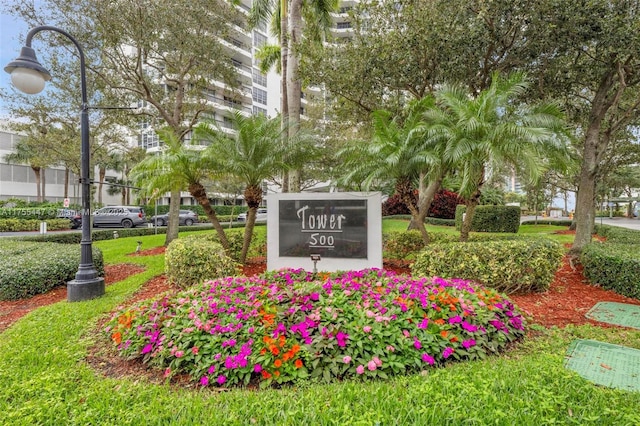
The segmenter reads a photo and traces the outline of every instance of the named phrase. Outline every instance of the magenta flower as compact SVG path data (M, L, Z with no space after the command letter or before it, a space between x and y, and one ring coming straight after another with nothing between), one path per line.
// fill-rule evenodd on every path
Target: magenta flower
M476 332L478 329L478 327L467 322L468 321L463 321L461 325L463 329L469 332Z
M422 360L430 365L434 365L435 361L435 360L433 357L426 353L423 353L421 357Z
M429 323L429 319L428 318L424 318L418 325L417 327L421 329L427 329Z
M200 383L203 387L208 385L209 384L209 380L207 376L203 376L200 380Z
M443 352L443 358L448 358L452 353L453 355L454 349L450 347L449 347L447 347Z
M363 374L365 370L364 371L364 366L362 365L358 365L356 368L356 370L357 374L361 375Z
M372 360L368 362L367 367L370 371L372 371L376 370L377 367L375 362Z
M349 335L341 331L337 333L335 337L337 341L339 347L345 347L346 345L346 340L348 339Z
M169 368L167 368L164 373L164 377L166 378L170 376L171 374L171 369Z
M180 358L184 356L184 351L179 350L177 351L176 351L174 355L175 355L176 358Z
M462 322L462 318L458 315L455 316L450 318L449 318L448 322L451 324L461 323Z
M413 344L416 349L421 349L422 345L421 347L421 342L417 339L415 339Z
M476 345L476 341L473 339L467 339L469 340L465 340L462 342L462 346L466 349L470 349L469 348Z
M256 373L260 373L262 370L262 366L259 364L255 364L253 370Z
M219 375L217 379L217 383L220 385L223 385L226 381L226 377L223 375Z
M152 351L153 345L151 344L146 344L141 353L144 354L148 353Z
M363 329L364 332L367 333L371 332L372 328L369 326L364 326Z
M215 365L211 365L208 370L208 374L212 374L214 373L216 368Z
M343 362L346 364L350 363L352 359L349 355L343 357Z

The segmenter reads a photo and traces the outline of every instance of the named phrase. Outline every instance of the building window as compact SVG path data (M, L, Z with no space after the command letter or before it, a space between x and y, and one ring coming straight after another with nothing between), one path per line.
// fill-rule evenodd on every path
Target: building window
M266 87L267 85L267 80L266 75L263 74L258 70L254 68L253 71L253 82L257 84L259 84Z
M267 103L267 92L254 86L253 91L253 101L256 102L261 103L266 105Z
M262 114L266 116L267 114L267 110L263 108L257 106L253 106L253 115L257 115Z
M260 48L263 45L267 43L267 37L255 31L253 33L253 41L254 47Z

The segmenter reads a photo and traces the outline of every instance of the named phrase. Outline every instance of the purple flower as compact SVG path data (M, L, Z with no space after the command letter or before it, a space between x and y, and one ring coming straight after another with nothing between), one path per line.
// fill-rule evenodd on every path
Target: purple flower
M421 329L427 329L429 323L429 319L428 318L424 318L418 325L417 327Z
M357 374L361 375L363 374L365 370L364 371L364 366L362 365L358 365L356 368L356 370Z
M253 370L256 373L260 373L262 370L262 366L259 364L255 364Z
M217 383L220 385L223 385L226 381L226 377L223 375L219 375L217 379Z
M335 337L339 346L341 347L345 347L346 345L346 340L348 339L349 335L341 331L337 333Z
M467 322L468 321L463 321L461 325L463 329L469 332L476 332L478 329L478 327Z
M467 339L469 340L465 340L462 342L462 346L466 349L470 349L469 348L476 345L476 341L473 339Z
M148 353L152 351L153 345L151 344L146 344L141 353L144 354Z
M203 376L200 380L200 384L203 386L207 386L209 384L209 380L207 376Z
M458 315L455 316L450 318L449 318L448 322L451 324L461 323L462 322L462 318Z
M454 350L453 348L449 347L447 347L443 352L442 356L446 359L447 358L452 354L453 354Z
M416 349L421 349L422 346L420 341L417 339L415 339L413 344Z
M435 361L435 360L433 357L426 353L423 353L421 357L422 360L430 365L434 365Z
M215 365L211 365L208 370L209 375L214 373L216 368Z

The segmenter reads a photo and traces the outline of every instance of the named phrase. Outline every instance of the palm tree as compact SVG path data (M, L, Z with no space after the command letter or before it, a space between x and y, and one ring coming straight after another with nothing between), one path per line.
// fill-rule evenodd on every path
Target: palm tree
M268 18L272 19L271 25L272 33L279 38L280 49L274 46L264 46L260 56L266 60L262 72L267 71L267 64L275 64L279 53L281 80L281 115L283 128L288 128L288 133L282 137L294 137L299 130L300 126L302 84L299 74L299 54L296 47L302 40L304 31L307 38L319 42L324 41L325 37L332 25L331 12L337 9L339 0L254 0L248 22L254 27ZM300 175L298 170L293 170L290 181L282 184L284 192L291 190L295 192L300 191Z
M495 73L490 87L472 98L462 86L442 86L435 94L439 108L449 117L441 122L441 131L448 134L448 144L444 154L451 163L457 164L462 177L460 195L466 199L466 213L462 226L460 240L467 241L474 213L479 201L486 173L491 170L497 170L501 165L511 164L524 170L532 182L548 167L544 160L551 155L557 158L567 155L565 140L565 126L562 113L555 103L544 103L531 107L520 106L515 101L526 92L527 86L524 74L516 73L502 79Z
M417 181L427 174L431 166L438 165L439 161L427 135L428 124L423 121L423 112L434 104L433 98L427 97L408 104L406 118L393 117L391 111L381 110L372 112L373 132L372 140L349 146L337 154L345 159L345 168L349 170L339 181L344 184L362 183L363 187L368 190L373 184L392 181L396 192L411 213L413 226L419 230L426 245L429 239L424 223L424 218L420 220L419 208L414 199L413 195Z
M164 143L161 153L148 155L131 170L131 179L141 188L144 195L149 196L158 191L162 193L167 191L178 192L186 188L189 192L203 208L214 228L224 249L229 253L229 243L226 235L207 196L206 190L202 183L206 179L211 176L213 168L209 159L193 147L185 146L175 133L166 127L158 132L160 138ZM169 214L169 226L178 226L177 219L178 215L173 216ZM167 240L164 245L169 245Z
M234 135L228 135L211 122L204 122L195 129L194 139L202 143L209 144L203 155L208 158L220 174L233 177L243 182L245 186L243 194L249 209L248 211L242 250L239 261L244 264L253 235L257 210L263 200L263 182L277 175L286 169L292 160L291 153L282 142L282 135L287 129L282 127L279 117L270 119L261 114L254 116L247 117L236 111L232 118L232 123L236 131ZM302 140L298 137L289 141L289 146L302 144Z

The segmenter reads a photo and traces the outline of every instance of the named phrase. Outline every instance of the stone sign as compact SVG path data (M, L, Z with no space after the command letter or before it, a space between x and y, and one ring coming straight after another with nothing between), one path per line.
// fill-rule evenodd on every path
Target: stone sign
M288 193L267 195L267 205L268 209L267 224L268 247L267 268L271 270L285 267L302 268L310 270L314 263L313 256L319 270L328 271L382 267L381 202L380 193Z

